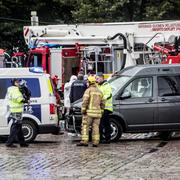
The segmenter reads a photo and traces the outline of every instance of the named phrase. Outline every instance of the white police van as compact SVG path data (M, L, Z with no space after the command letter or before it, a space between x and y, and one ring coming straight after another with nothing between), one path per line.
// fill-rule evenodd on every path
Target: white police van
M30 105L26 104L24 107L23 120L23 130L26 142L32 141L36 138L37 134L43 134L47 133L58 134L60 129L58 124L58 119L56 107L56 99L54 95L53 89L50 78L50 75L46 74L40 69L31 67L33 68L0 68L0 135L8 135L10 131L10 126L7 121L7 101L5 97L6 95L7 89L11 84L11 79L14 78L22 79L26 81L27 85L31 92Z

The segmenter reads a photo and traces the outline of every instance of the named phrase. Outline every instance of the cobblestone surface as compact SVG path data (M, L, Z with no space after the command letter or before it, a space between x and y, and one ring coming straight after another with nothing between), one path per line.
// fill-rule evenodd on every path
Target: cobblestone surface
M167 142L163 142L158 138L150 139L146 136L140 134L126 135L119 142L106 145L101 144L98 148L94 148L89 145L89 147L76 147L76 143L78 142L78 138L72 137L65 134L60 136L46 135L42 135L38 137L35 143L31 144L29 148L24 148L10 149L5 147L4 143L0 143L0 180L8 179L29 179L44 179L50 180L63 179L67 180L74 179L84 180L89 179L101 179L105 180L128 179L138 180L153 179L179 179L180 173L180 138L176 137Z

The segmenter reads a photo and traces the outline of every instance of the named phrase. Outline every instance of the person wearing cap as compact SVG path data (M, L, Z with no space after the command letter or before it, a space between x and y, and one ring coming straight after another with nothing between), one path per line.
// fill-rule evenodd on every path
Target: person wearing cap
M100 129L101 141L103 138L103 134L105 137L105 142L103 143L110 143L111 135L111 128L109 118L110 113L114 112L113 111L112 96L112 89L109 83L105 80L104 81L104 77L103 73L98 73L96 77L96 82L98 83L98 87L101 91L103 94L103 98L105 101L105 105L104 112L102 116L100 125Z
M103 99L103 95L101 91L97 88L96 84L96 80L94 76L89 76L88 78L89 86L87 90L85 92L83 96L83 100L81 110L83 116L81 128L81 142L76 145L79 146L88 146L89 138L89 126L92 125L92 139L93 147L97 147L99 143L100 139L99 129L100 119L102 116L102 112L104 108L105 104Z
M87 88L87 85L83 78L85 76L81 73L79 73L77 79L77 80L72 83L69 98L70 96L70 102L72 103L82 98L84 93Z
M17 146L13 144L17 137L17 139L20 145L20 147L28 147L28 144L25 143L25 141L22 129L22 115L24 107L25 99L24 100L23 95L20 91L19 86L19 80L17 79L13 79L11 80L12 86L8 88L6 98L7 96L8 101L8 105L10 114L8 118L9 123L11 120L12 122L12 124L10 130L10 134L6 143L6 146L9 147L14 148L12 147L17 147Z

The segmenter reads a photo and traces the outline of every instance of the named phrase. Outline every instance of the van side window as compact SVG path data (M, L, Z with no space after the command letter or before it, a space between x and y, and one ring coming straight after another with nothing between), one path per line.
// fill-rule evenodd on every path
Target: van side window
M21 78L26 81L27 85L31 92L31 97L40 97L41 95L39 80L38 78ZM5 79L0 79L0 99L4 99L6 95L8 87L12 86L11 85L11 78L3 78Z
M4 99L6 95L7 91L7 89L10 85L11 87L11 79L0 79L0 99Z
M130 93L131 98L144 97L151 97L152 95L153 86L152 85L152 77L146 77L144 78L138 78L134 80L125 88L123 93L128 93L126 92Z
M160 97L165 96L175 96L180 95L180 76L160 76L162 77L158 77L158 94Z
M40 87L39 80L38 78L21 78L27 82L27 85L31 92L31 97L40 97L41 95Z

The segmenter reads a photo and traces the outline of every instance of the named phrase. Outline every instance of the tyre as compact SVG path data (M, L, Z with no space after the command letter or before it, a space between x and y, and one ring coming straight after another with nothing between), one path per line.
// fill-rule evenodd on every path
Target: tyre
M110 119L110 123L112 131L111 134L111 141L118 141L119 140L121 136L123 131L122 126L117 119L111 118Z
M23 120L22 128L24 136L26 142L31 142L36 138L37 134L37 130L36 126L32 121L28 120Z
M170 131L163 131L165 132L161 132L160 131L159 136L162 140L169 140L171 138L172 132Z

